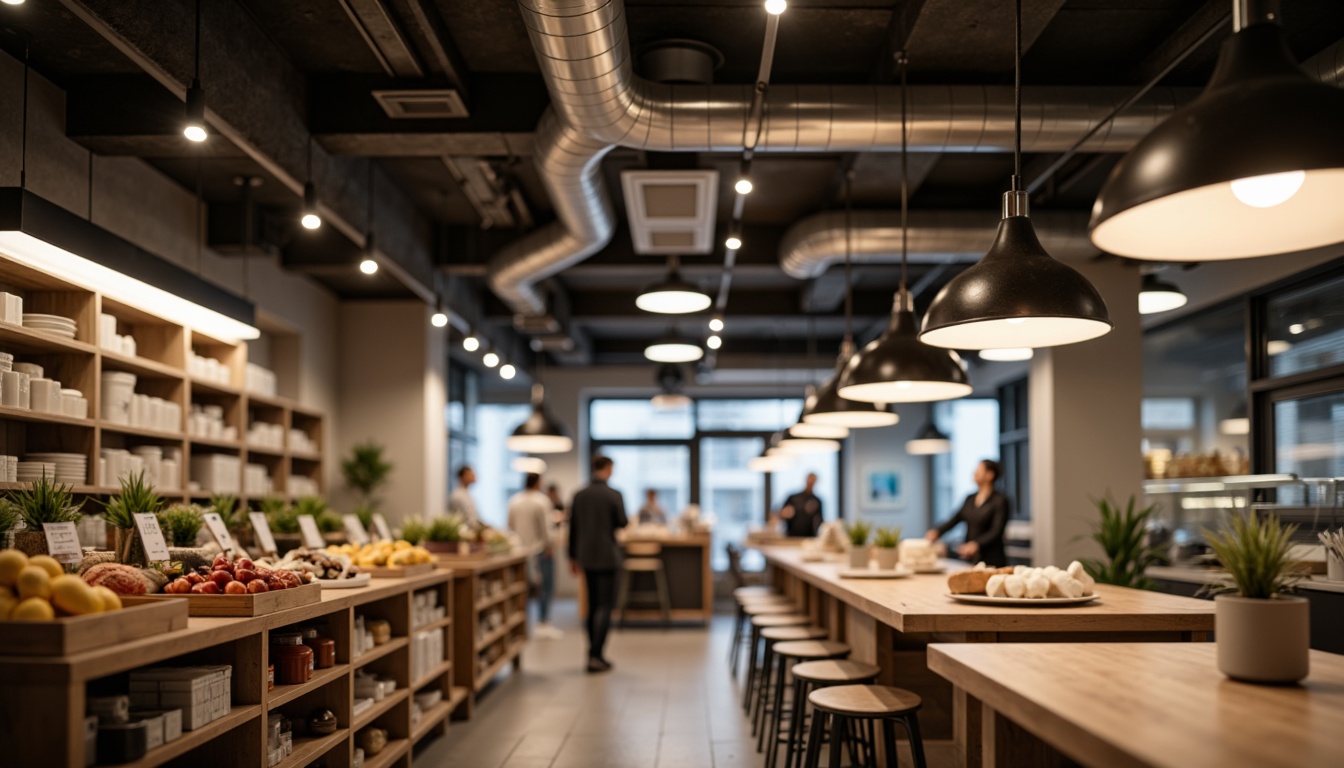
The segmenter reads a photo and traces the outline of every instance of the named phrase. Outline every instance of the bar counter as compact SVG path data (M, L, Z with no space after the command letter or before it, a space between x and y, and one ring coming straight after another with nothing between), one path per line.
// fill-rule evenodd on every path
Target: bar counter
M660 545L661 550L657 557L663 561L671 606L670 617L673 622L688 622L707 623L713 615L713 574L711 566L712 535L708 532L691 534L651 531L647 529L618 531L617 537L623 548L632 543L647 543ZM634 621L662 621L662 615L657 606L641 603L627 611L627 617ZM641 592L654 590L651 578L646 572L632 575L640 581L633 588ZM586 616L587 610L586 590L582 586L582 576L580 576L579 602L580 616Z

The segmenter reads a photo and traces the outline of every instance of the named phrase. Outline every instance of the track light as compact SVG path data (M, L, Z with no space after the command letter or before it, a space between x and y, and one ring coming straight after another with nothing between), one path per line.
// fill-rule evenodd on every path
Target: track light
M728 250L737 250L741 249L743 243L740 237L736 235L731 235L725 240L725 245Z
M448 316L440 309L433 314L430 321L432 326L438 328L446 327L448 323Z
M499 356L493 352L488 352L483 355L482 362L489 368L493 368L499 364L500 360Z
M712 335L707 338L706 345L709 349L714 350L721 348L722 344L722 340L720 336L716 335Z
M742 195L746 195L751 193L753 189L753 184L749 178L740 178L735 183L734 188L737 194Z
M304 199L301 223L304 228L311 230L316 230L321 226L322 220L317 210L317 201L315 187L312 181L307 181L304 186Z
M788 8L786 0L767 0L764 4L765 9L769 14L778 16Z
M192 84L186 94L185 113L185 121L183 131L184 136L190 141L200 143L209 138L205 123L205 95L198 78Z
M359 268L362 273L366 275L373 275L378 271L379 267L378 263L374 259L365 257L359 264Z
M463 348L469 352L476 352L480 347L480 340L473 334L465 337L463 341Z
M716 333L723 332L725 325L723 320L720 316L716 316L711 318L708 324L709 330Z
M516 374L516 370L514 366L506 363L500 367L500 371L499 372L502 379L509 380L514 378Z

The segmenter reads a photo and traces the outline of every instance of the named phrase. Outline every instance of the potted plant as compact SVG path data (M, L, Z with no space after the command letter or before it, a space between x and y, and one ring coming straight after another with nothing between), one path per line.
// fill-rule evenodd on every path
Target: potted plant
M300 546L301 540L297 513L294 507L280 497L271 496L262 498L259 504L259 508L266 516L278 549L283 553Z
M231 535L240 546L246 547L252 545L253 539L250 521L239 503L236 496L225 494L219 494L211 497L207 506L203 511L217 514Z
M864 569L868 567L871 554L871 549L868 543L871 527L870 523L857 519L854 523L846 525L846 532L850 541L851 547L849 551L850 567L857 569Z
M196 547L200 531L204 526L204 510L195 504L175 504L157 513L160 527L170 547L181 548L192 548Z
M74 502L69 485L62 485L43 474L41 478L32 482L28 488L14 492L10 497L25 528L14 533L14 547L29 555L48 554L43 523L79 522L82 518L79 504Z
M165 502L145 480L143 471L123 478L120 483L121 493L104 504L104 519L114 529L115 537L114 551L118 562L133 565L146 565L145 552L136 534L134 515L143 513L158 514Z
M422 545L430 552L437 552L456 553L460 551L465 532L463 519L457 515L448 515L434 518L429 524L425 533L425 540Z
M877 527L874 539L875 555L879 570L894 570L899 562L899 547L902 531L900 526L888 528L884 527Z
M6 497L0 497L0 548L9 548L9 534L17 528L21 519L18 506L10 499Z
M386 484L393 469L393 465L384 459L384 447L372 441L367 441L353 446L351 456L343 461L341 468L347 488L356 492L359 498L358 504L354 512L366 528L372 525L372 514L377 511L380 501L374 494Z
M1325 549L1327 564L1327 580L1336 582L1344 581L1344 529L1320 532L1318 536Z
M1219 670L1232 679L1257 683L1293 683L1307 676L1309 669L1309 602L1303 598L1286 595L1302 577L1301 565L1290 556L1296 524L1284 527L1275 514L1258 519L1252 514L1234 516L1225 531L1203 533L1230 578L1210 586L1209 591L1215 592L1215 634Z
M1135 496L1130 496L1123 511L1109 495L1093 501L1101 516L1090 538L1101 546L1106 560L1081 559L1083 566L1096 582L1139 589L1151 589L1154 585L1145 575L1146 568L1159 559L1160 549L1148 545L1146 539L1146 525L1157 508L1154 504L1137 511Z
M402 526L400 538L414 545L418 545L425 541L428 535L428 527L421 517L412 517L405 520Z

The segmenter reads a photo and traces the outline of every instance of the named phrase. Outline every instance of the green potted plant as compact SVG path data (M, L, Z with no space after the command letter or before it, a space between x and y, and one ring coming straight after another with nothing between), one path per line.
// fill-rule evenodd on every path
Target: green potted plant
M143 513L156 514L163 508L164 501L154 490L153 486L146 482L143 471L123 478L120 482L120 494L104 504L104 519L114 529L115 537L114 551L118 562L133 565L146 565L146 558L143 547L136 533L134 515Z
M0 548L9 548L9 534L18 527L21 517L18 506L10 499L6 497L0 497Z
M899 561L899 547L902 531L900 526L894 527L877 527L874 539L875 555L879 570L895 570Z
M41 478L32 482L27 489L15 491L10 498L25 528L14 533L14 547L29 555L48 554L43 523L79 522L82 518L79 504L74 502L70 486L59 484L44 474Z
M871 524L862 520L857 520L851 524L846 524L845 529L850 541L849 559L851 568L858 569L867 569L872 552L868 542L871 531Z
M1286 595L1303 576L1302 564L1291 556L1292 541L1297 525L1283 526L1276 514L1268 514L1261 518L1250 513L1234 515L1225 530L1216 532L1205 530L1204 535L1229 577L1205 588L1215 594L1215 634L1219 670L1231 678L1247 682L1281 684L1297 682L1307 676L1309 669L1309 603L1305 598Z
M159 524L170 547L181 548L195 548L201 531L204 526L204 509L194 504L174 504L158 513Z
M457 515L438 516L430 521L427 528L423 545L429 552L447 552L454 553L459 552L464 541L466 532L463 519Z
M411 517L404 521L401 530L401 538L406 541L414 545L418 545L425 541L428 535L428 527L421 517Z
M386 484L393 469L393 465L385 460L383 446L371 440L354 445L350 456L342 461L341 467L346 487L356 493L359 498L355 511L365 529L372 525L372 514L377 511L381 501L375 496L376 492Z
M259 509L265 514L280 553L284 553L301 545L301 540L299 533L298 515L294 507L280 497L270 496L261 499L259 503Z
M242 546L249 546L252 542L250 521L239 503L236 496L225 494L219 494L211 497L203 512L212 512L218 515L233 538Z
M1146 568L1159 559L1160 550L1147 544L1145 527L1157 508L1154 504L1139 510L1134 496L1130 496L1124 510L1107 494L1104 498L1092 500L1101 516L1090 537L1103 549L1105 559L1081 559L1084 569L1098 583L1141 589L1151 589L1154 585L1145 575Z

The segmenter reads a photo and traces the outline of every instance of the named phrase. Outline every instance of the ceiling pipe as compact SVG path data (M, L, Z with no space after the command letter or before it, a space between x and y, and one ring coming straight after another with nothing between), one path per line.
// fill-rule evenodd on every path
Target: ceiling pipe
M517 313L544 313L546 301L535 286L540 281L578 263L606 245L614 230L614 210L600 173L600 159L616 145L650 151L741 151L755 89L749 85L690 85L653 83L634 75L623 0L520 0L519 6L552 100L537 130L535 164L556 209L557 221L506 247L489 261L489 281L494 292ZM898 89L892 86L774 85L765 96L757 152L899 151L900 144L900 107ZM1010 86L924 86L910 89L910 150L916 152L1007 152L1013 141L1013 94ZM1066 150L1133 92L1128 88L1034 87L1025 94L1024 151L1053 152ZM1156 89L1081 148L1090 152L1123 152L1197 93L1193 89Z

